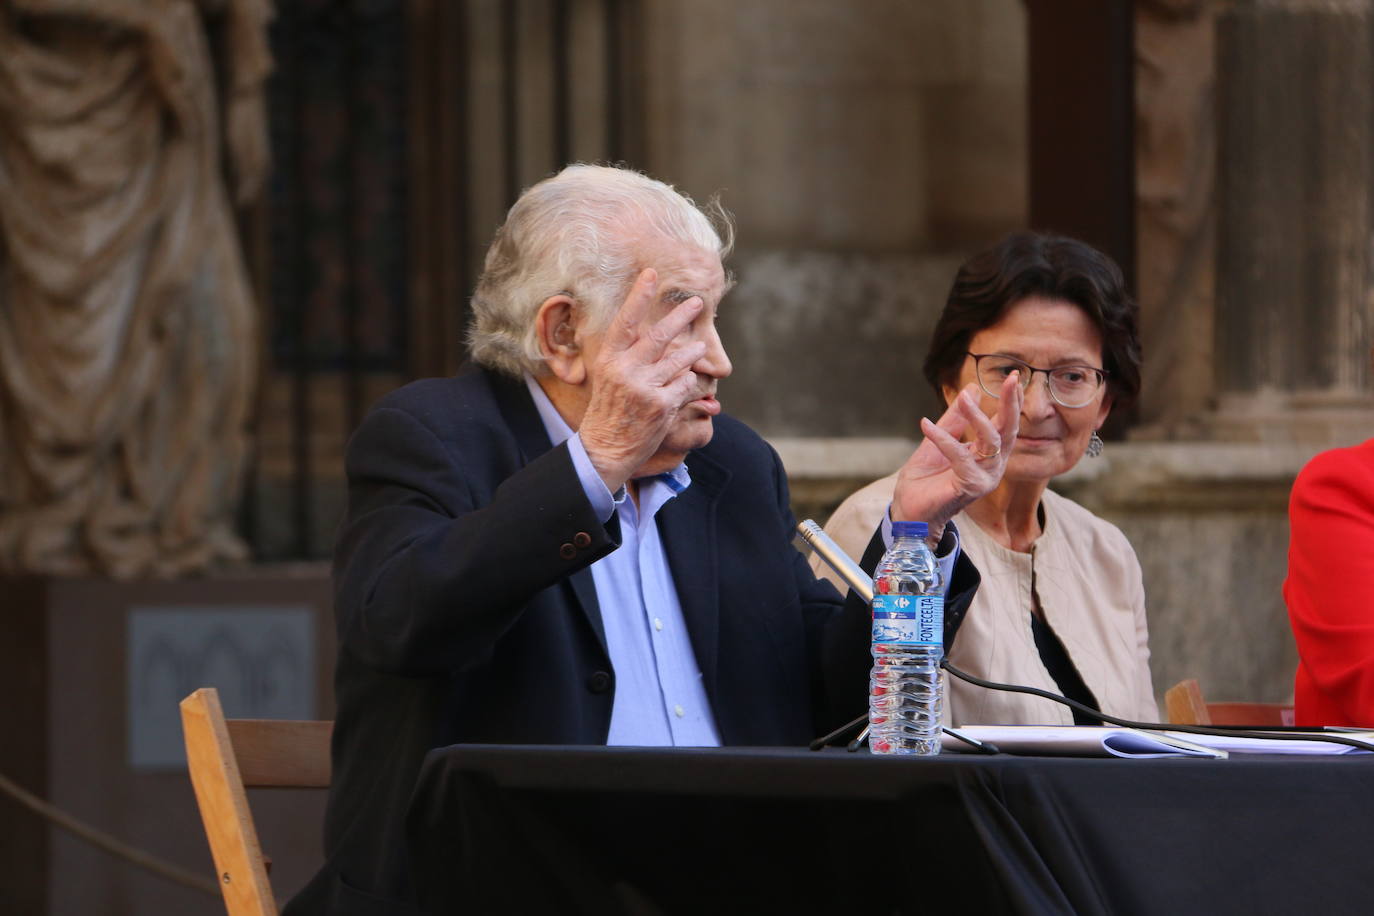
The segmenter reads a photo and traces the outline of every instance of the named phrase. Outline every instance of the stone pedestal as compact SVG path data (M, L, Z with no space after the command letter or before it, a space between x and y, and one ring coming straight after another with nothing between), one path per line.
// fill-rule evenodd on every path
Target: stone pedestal
M104 580L5 579L6 640L0 646L0 687L4 687L0 771L82 821L158 858L211 878L215 872L181 751L178 701L197 686L217 686L230 716L331 718L334 642L328 567L313 564L171 582L115 583ZM0 913L86 914L223 914L223 900L163 880L49 825L5 796L0 801ZM320 865L325 792L301 790L257 790L249 795L263 847L274 860L272 884L282 899L298 890Z

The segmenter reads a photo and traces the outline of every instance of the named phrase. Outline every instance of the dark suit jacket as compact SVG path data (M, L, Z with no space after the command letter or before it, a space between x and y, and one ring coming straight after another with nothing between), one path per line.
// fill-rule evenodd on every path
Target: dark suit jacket
M364 420L348 448L349 505L335 554L336 619L339 638L333 784L325 823L327 866L292 903L287 913L395 913L413 904L404 839L405 816L414 779L427 750L459 742L602 744L608 731L615 685L589 565L618 545L618 524L595 518L565 446L552 448L524 383L476 369L455 378L417 382L388 395ZM871 613L857 596L844 603L827 582L817 581L791 543L794 533L786 479L776 452L748 428L724 415L716 419L713 441L686 459L693 483L656 516L704 684L724 744L799 746L865 711ZM977 573L966 561L957 573L950 605L967 605Z

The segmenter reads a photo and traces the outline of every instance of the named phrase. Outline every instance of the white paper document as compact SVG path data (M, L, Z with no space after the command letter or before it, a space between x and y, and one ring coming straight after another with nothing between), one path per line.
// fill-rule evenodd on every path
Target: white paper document
M1341 744L1308 740L1276 740L1158 731L1149 731L1118 727L1064 726L962 726L957 731L979 741L992 743L1004 752L1023 755L1152 758L1179 756L1224 758L1233 753L1315 755L1336 755L1367 752ZM942 752L973 752L975 748L946 733L942 740ZM1374 733L1360 733L1347 736L1374 742Z
M1236 736L1220 736L1170 733L1168 734L1216 749L1228 751L1233 754L1275 754L1321 756L1356 754L1367 754L1371 752L1346 745L1325 741L1299 740L1296 732L1293 739L1278 740L1251 738ZM1374 732L1353 732L1340 735L1369 743L1374 743Z
M1227 757L1226 751L1212 749L1193 742L1194 735L1182 740L1162 734L1115 727L1067 726L962 726L957 731L976 740L994 744L1002 751L1014 754L1056 756L1107 756L1149 758L1181 755L1214 758ZM969 745L946 733L942 740L942 752L973 751Z

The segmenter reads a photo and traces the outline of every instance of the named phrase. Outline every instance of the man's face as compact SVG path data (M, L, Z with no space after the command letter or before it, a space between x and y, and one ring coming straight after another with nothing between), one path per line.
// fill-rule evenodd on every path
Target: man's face
M691 366L698 383L692 395L680 408L658 450L633 477L651 476L674 468L684 460L688 451L708 445L713 433L712 418L720 413L721 406L716 397L717 383L731 373L732 366L717 332L716 321L718 307L726 289L725 273L715 252L664 240L654 240L638 245L639 269L652 268L658 273L657 301L645 321L645 329L664 317L678 304L694 296L702 298L704 308L674 344L700 341L706 344L706 353ZM595 356L604 335L598 334L587 341L584 348L590 365L595 365Z

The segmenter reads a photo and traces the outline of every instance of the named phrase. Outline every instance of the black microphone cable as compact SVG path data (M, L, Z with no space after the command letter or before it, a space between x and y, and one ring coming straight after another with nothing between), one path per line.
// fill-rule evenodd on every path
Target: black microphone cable
M1339 734L1318 732L1299 732L1289 733L1259 730L1144 722L1111 716L1077 701L1039 688L988 681L963 671L950 663L947 657L942 657L940 667L962 680L983 688L1038 696L1069 707L1117 726L1152 731L1165 731L1225 737L1229 736L1275 740L1296 740L1323 741L1374 752L1374 744ZM864 600L872 603L872 580L813 520L807 519L797 525L798 533ZM864 733L850 745L849 750L856 750L866 732L867 712L839 728L811 742L810 749L818 750L856 728L864 726ZM985 753L996 753L998 749L986 742L972 742L965 736L955 734L958 739L977 745L981 744Z
M988 681L963 671L944 658L939 665L952 675L973 685L988 689L1033 695L1067 706L1117 726L1152 731L1171 731L1183 733L1226 737L1227 736L1285 741L1321 741L1343 745L1362 750L1374 752L1374 744L1344 735L1318 732L1282 732L1136 721L1109 715L1077 701L1039 688Z
M1164 731L1225 737L1229 736L1269 740L1318 741L1346 745L1356 749L1374 752L1374 744L1344 735L1311 731L1287 733L1230 727L1190 725L1139 721L1109 715L1082 703L1040 688L989 681L963 671L944 658L939 665L961 680L982 688L1033 695L1067 706L1116 726L1151 731ZM812 741L809 748L814 751L820 749L866 723L868 717L866 712L837 729ZM996 746L981 741L983 753L997 753ZM850 751L857 750L857 742L851 742Z

